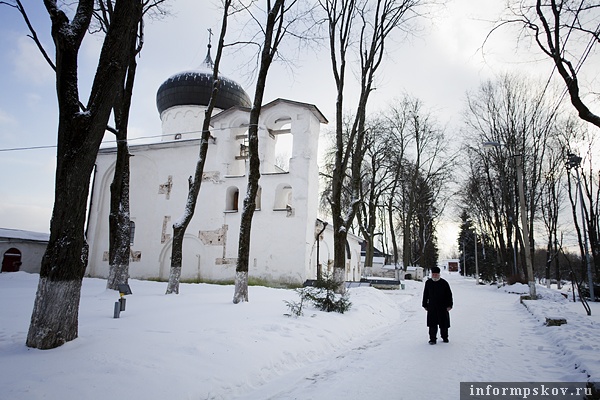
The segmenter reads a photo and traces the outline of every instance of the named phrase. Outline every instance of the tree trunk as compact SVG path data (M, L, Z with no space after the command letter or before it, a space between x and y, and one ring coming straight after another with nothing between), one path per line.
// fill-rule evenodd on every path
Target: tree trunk
M91 92L87 112L81 113L79 109L78 76L77 59L80 46L92 16L94 0L80 1L72 23L53 1L45 0L45 4L52 21L52 34L56 48L56 75L59 116L56 177L55 182L55 200L50 228L50 236L47 248L42 260L39 283L26 342L27 346L42 349L54 348L76 338L78 334L78 312L81 286L88 259L88 248L84 238L84 228L89 184L96 157L114 102L114 93L123 85L128 59L130 38L136 35L136 29L141 17L141 1L117 1L115 7L115 18L105 38Z
M412 206L409 205L406 213L404 217L404 222L402 227L403 239L403 250L402 254L403 264L405 268L413 265L413 261L412 248L411 246L412 242L412 232L411 228L412 222ZM409 196L413 196L410 193Z
M236 267L235 284L233 303L236 304L249 301L248 294L249 263L251 232L253 215L256 207L256 195L258 191L258 185L260 177L260 161L258 153L258 116L260 112L260 105L258 106L259 111L254 113L254 107L251 113L248 146L250 162L247 193L243 203L243 208L240 225L238 255ZM259 96L258 92L261 91L257 85L257 96ZM252 119L253 112L257 117ZM260 93L261 101L263 93ZM264 93L264 85L262 91ZM255 129L251 129L254 125Z
M131 50L125 85L117 97L118 101L114 108L115 128L115 134L117 141L117 157L113 181L111 185L111 199L109 221L109 258L110 268L107 283L107 289L118 290L120 284L128 284L131 243L130 198L130 157L127 139L129 118L137 65L136 57L141 50L142 42L136 47L137 37L132 37ZM143 23L140 23L140 31L143 31Z
M130 160L129 147L127 141L127 130L129 107L133 88L129 91L125 90L124 97L120 96L121 104L115 108L117 150L117 156L113 181L110 188L111 192L109 222L109 260L110 266L106 289L118 290L119 284L127 284L129 276L130 244L131 240L130 209L129 189L130 185ZM130 68L128 76L128 86L133 84L135 71ZM132 60L135 64L135 55Z
M395 268L398 268L399 255L398 254L398 245L396 239L396 230L395 230L393 214L394 208L394 202L396 191L398 184L397 184L399 177L400 170L400 166L398 166L395 173L392 187L390 193L387 205L387 208L390 232L393 251L394 261Z
M347 231L343 228L335 231L334 238L334 266L332 280L338 284L336 293L341 294L345 293L346 269L346 253Z
M551 273L552 255L552 243L550 240L547 245L545 271L546 287L550 289L551 283L551 276L550 271Z
M554 258L555 268L555 277L557 281L557 288L560 290L562 287L562 278L560 268L559 250L557 238L555 234L555 238L553 246L555 260Z
M187 226L185 223L185 219L190 221L193 214L189 213L184 216L184 222L174 224L173 229L173 237L171 253L171 261L169 277L166 294L179 294L179 288L182 266L183 240Z
M236 267L235 288L233 299L234 304L248 301L248 280L250 245L252 220L256 206L256 198L260 176L260 160L258 152L258 125L268 72L282 35L281 26L283 22L284 4L286 0L275 0L272 8L268 11L264 42L262 48L260 66L257 79L255 95L252 108L250 112L248 135L249 169L248 174L248 184L241 217L239 238L238 255ZM276 24L279 24L279 30L275 32Z
M48 277L40 277L29 331L28 332L26 346L41 349L51 349L59 346L78 337L78 313L81 288L81 280L76 279L63 281L58 281Z
M127 284L129 276L130 244L131 236L129 197L129 184L130 176L129 151L126 137L117 141L117 159L114 178L111 187L111 208L109 218L109 260L110 264L109 275L107 281L107 289L118 290L120 284Z
M183 242L186 230L194 215L198 197L201 186L204 167L208 151L210 136L210 124L218 93L220 84L218 77L218 73L227 27L228 11L231 4L231 0L226 0L223 4L224 9L220 36L213 68L213 86L211 96L205 112L203 124L199 154L193 178L190 176L188 181L189 185L186 206L182 217L173 226L173 235L170 271L166 294L179 294L179 286L183 262Z
M343 189L343 175L338 172L341 169L337 166L332 179L332 195L331 208L333 220L334 248L333 280L336 282L345 282L346 270L346 251L347 231L342 217L341 202L341 193ZM337 291L342 294L346 288L340 284Z

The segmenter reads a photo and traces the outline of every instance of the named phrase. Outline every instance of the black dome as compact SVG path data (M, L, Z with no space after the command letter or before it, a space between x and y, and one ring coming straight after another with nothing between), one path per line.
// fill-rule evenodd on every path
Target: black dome
M207 106L211 95L213 79L212 78L212 73L196 70L179 73L167 79L158 89L156 100L159 113L171 107L181 105L194 105ZM222 82L218 93L215 107L224 110L228 109L234 106L250 107L251 103L248 95L239 84L227 78L220 76Z

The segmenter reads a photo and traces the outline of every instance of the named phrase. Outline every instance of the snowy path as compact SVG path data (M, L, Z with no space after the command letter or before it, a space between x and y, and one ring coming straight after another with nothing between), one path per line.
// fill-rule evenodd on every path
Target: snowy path
M233 286L182 283L182 292L176 296L164 296L165 283L130 280L133 292L120 319L112 318L116 292L106 290L105 280L85 278L83 286L79 317L79 338L54 350L38 351L24 346L39 276L20 272L0 274L0 303L10 306L0 308L0 399L21 400L67 399L106 400L116 396L129 399L224 400L307 399L358 400L459 400L459 382L512 381L569 382L600 381L600 303L592 304L592 316L586 316L580 304L567 302L559 293L538 286L538 293L544 292L545 300L528 302L529 311L519 303L519 295L506 292L527 290L525 284L506 287L476 286L473 280L446 274L454 293L455 306L451 313L450 343L429 346L424 310L420 306L423 282L406 281L406 290L386 291L362 287L351 291L352 308L347 314L327 313L308 308L304 317L288 319L284 302L299 299L294 291L261 287L251 287L251 302L233 306L231 300ZM545 316L564 316L569 324L558 327L544 327Z
M399 305L400 318L396 324L378 331L361 345L330 358L284 375L238 398L239 400L260 399L368 399L372 400L381 399L459 399L459 381L537 381L541 382L562 381L585 381L585 375L562 363L554 352L555 346L546 337L544 330L518 301L518 296L504 293L490 287L476 286L473 281L458 277L446 276L453 289L455 306L451 313L450 343L427 344L428 338L424 311L420 306L422 285L414 286L408 290L389 293Z

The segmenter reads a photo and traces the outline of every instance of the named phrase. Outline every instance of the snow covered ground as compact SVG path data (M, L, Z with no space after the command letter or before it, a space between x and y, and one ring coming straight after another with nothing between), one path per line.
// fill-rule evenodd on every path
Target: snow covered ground
M39 276L20 272L0 275L0 398L13 400L46 399L250 399L395 399L459 399L459 381L600 382L600 304L592 304L592 316L587 316L580 303L570 303L559 294L539 287L543 299L520 305L518 292L526 292L527 288L520 285L502 288L483 286L454 274L443 274L453 288L455 305L451 313L450 343L429 346L424 311L420 306L423 282L405 281L406 290L383 291L365 287L351 289L352 309L345 314L325 313L309 308L301 318L286 317L285 300L297 301L297 294L290 290L250 287L250 303L232 305L233 287L201 284L183 284L179 295L164 295L166 283L130 281L133 294L127 297L127 308L118 320L113 318L113 306L119 295L105 289L105 280L84 279L80 312L79 338L57 349L42 351L28 348L24 345ZM543 323L546 316L567 318L568 323L559 327L546 327Z

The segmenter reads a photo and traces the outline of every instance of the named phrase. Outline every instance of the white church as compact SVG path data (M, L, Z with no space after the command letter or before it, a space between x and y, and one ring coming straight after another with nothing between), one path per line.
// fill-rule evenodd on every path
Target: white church
M249 278L275 285L296 285L317 277L317 263L325 273L333 265L333 234L331 225L318 219L319 181L317 160L320 128L327 120L315 105L284 99L278 99L263 105L259 123L259 150L261 165L260 186L252 226ZM188 178L193 175L199 152L202 125L212 86L212 62L210 52L200 69L174 74L159 87L157 94L157 106L162 124L162 137L155 143L130 146L131 183L130 187L131 249L130 278L167 280L169 276L173 223L183 215L188 189ZM222 81L211 123L211 138L195 214L186 232L183 245L182 281L203 282L232 282L235 276L241 209L247 186L247 136L251 101L242 87L232 80L219 76ZM87 234L90 249L87 276L108 277L109 228L108 223L110 188L115 168L116 148L102 148L98 154L91 196ZM355 282L361 278L360 237L348 235L346 262L346 280Z

